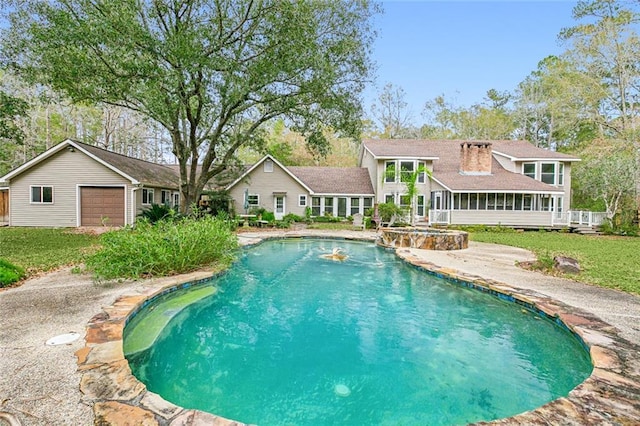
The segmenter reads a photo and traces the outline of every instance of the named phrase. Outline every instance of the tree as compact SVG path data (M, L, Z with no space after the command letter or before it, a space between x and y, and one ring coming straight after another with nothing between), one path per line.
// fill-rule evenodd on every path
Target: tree
M577 185L578 191L595 200L601 200L605 206L607 218L612 221L614 216L620 212L620 208L626 197L633 197L635 189L634 180L636 173L634 156L625 146L624 141L603 141L599 144L594 144L589 151L585 154L584 163L576 167L574 175Z
M261 146L264 142L263 126L275 117L284 117L291 128L305 136L309 147L322 155L329 146L322 130L329 128L351 137L358 137L361 111L360 96L371 69L369 57L373 34L368 21L379 9L368 1L355 1L205 0L162 1L142 0L97 1L89 0L35 0L21 4L10 17L11 25L3 40L3 61L30 82L45 82L75 102L103 103L128 108L158 122L171 137L173 153L179 162L182 205L186 209L198 197L206 183L232 165L235 153L241 146Z
M427 124L422 129L423 136L430 138L453 139L511 139L514 132L515 126L511 111L506 107L510 100L510 94L506 92L499 92L494 89L489 89L484 103L475 104L468 108L456 106L442 95L426 103L423 114L427 120Z
M380 136L384 138L393 139L409 138L415 136L415 130L411 124L412 118L411 114L408 108L408 104L405 100L405 92L402 88L391 83L387 83L379 94L377 102L371 106L371 113L373 117L378 123L381 129Z

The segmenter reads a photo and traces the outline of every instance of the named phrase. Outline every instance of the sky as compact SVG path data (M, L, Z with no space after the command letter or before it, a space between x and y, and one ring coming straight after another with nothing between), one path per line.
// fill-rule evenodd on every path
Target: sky
M389 0L381 2L385 13L374 18L378 36L373 48L373 58L377 65L376 80L364 93L365 109L368 113L380 90L387 82L403 88L414 122L421 122L424 103L442 94L456 105L467 106L481 102L489 89L513 91L537 66L538 62L550 55L562 53L565 49L557 37L561 29L577 24L570 13L577 2L566 0L546 0L532 1L518 0L468 1L450 0Z

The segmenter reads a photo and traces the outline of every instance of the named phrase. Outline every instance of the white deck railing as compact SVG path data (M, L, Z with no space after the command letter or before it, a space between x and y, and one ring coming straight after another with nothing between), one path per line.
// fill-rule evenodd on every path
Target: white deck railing
M600 225L605 221L606 217L606 212L577 211L567 211L569 222L571 224L581 225L588 226L596 226Z
M429 210L429 224L450 224L450 210Z
M547 212L546 218L538 217L545 212L503 211L499 213L503 216L499 222L508 226L516 225L543 226L567 226L574 225L591 227L601 225L606 218L606 213L602 212L578 211L556 212ZM443 225L452 224L451 219L451 210L429 210L429 223L434 224ZM528 213L536 213L537 218L529 217L526 220L524 216ZM504 217L505 213L514 216ZM456 211L457 214L466 211ZM516 217L520 218L516 221Z

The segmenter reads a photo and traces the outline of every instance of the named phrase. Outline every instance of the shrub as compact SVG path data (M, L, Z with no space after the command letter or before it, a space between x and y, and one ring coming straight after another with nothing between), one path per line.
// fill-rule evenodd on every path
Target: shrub
M18 281L24 277L25 273L23 269L5 260L0 258L0 288L8 286Z
M302 217L292 213L286 214L283 218L284 221L292 222L296 222L300 223L304 221L306 219Z
M150 208L145 209L137 216L147 220L152 223L155 223L161 220L175 217L175 211L170 207L166 205L162 204L152 204Z
M225 267L232 261L238 245L236 236L230 230L228 221L216 217L206 216L199 219L187 218L177 221L162 220L154 224L144 220L139 221L135 228L128 228L103 234L101 238L102 248L87 259L87 269L92 270L97 280L108 280L120 278L134 278L154 276L163 276L188 272L202 267L217 264Z
M393 216L400 217L404 215L405 213L400 207L393 203L382 203L378 205L378 212L382 222L390 222Z

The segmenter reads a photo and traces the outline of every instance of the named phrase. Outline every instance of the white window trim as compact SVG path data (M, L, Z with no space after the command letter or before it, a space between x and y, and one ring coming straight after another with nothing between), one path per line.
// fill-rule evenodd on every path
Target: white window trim
M298 199L298 206L301 207L306 207L308 203L307 196L306 194L299 194Z
M384 179L384 183L393 183L397 182L398 178L398 162L395 160L389 160L384 162L384 169L383 173ZM392 163L394 166L394 175L392 180L388 180L391 179L387 174L387 165Z
M29 195L30 203L30 204L37 205L50 205L54 204L55 200L55 195L54 186L52 185L30 185ZM34 201L33 198L33 188L40 188L40 192L41 200L44 198L43 195L43 188L48 188L46 187L51 188L51 202L39 201Z
M250 208L255 207L259 207L260 205L260 195L258 194L247 194L247 203L249 207ZM256 203L252 203L248 201L252 197L256 197Z
M150 188L142 188L141 198L142 196L141 204L144 205L150 205L154 204L155 198L154 189ZM147 199L145 203L145 200L145 190L147 193ZM149 202L149 194L151 194L151 202Z

